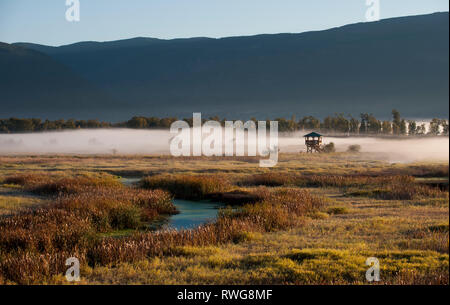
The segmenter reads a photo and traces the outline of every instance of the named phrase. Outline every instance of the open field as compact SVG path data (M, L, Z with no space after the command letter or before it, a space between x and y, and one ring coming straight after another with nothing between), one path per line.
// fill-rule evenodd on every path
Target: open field
M315 155L297 154L281 154L277 167L269 169L258 167L259 158L246 157L234 158L175 158L168 156L76 156L70 155L0 156L0 283L13 284L46 283L66 284L64 260L74 255L81 261L81 283L88 284L365 284L366 258L373 257L379 258L382 284L449 284L449 230L448 161L409 163L388 163L369 153L332 153ZM147 225L161 216L178 212L170 199L174 198L197 200L219 200L234 207L220 211L217 220L192 230L153 232ZM119 177L140 178L136 186L123 186Z

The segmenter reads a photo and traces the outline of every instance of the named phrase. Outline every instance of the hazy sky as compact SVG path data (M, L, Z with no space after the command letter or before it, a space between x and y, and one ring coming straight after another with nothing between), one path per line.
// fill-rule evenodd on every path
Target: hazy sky
M88 40L104 41L136 37L138 36L162 38L195 37L201 36L218 37L259 34L263 33L300 32L325 29L346 24L365 21L366 0L208 0L80 0L80 22L69 22L65 20L66 0L0 0L0 41L9 43L14 42L31 42L52 45L59 45ZM381 19L393 17L423 14L449 10L449 0L381 0Z

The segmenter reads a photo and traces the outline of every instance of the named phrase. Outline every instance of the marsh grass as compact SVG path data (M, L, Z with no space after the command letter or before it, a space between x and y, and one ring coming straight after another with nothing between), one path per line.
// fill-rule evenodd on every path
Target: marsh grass
M172 190L173 194L187 198L204 198L212 194L228 190L230 186L222 180L215 177L154 177L144 180L144 186L150 190L124 187L108 177L105 181L95 177L64 178L51 176L42 179L36 175L6 177L5 182L21 185L26 189L41 194L51 194L55 196L54 202L47 207L25 212L0 220L0 242L1 256L0 271L3 278L19 283L28 283L41 280L57 270L56 275L63 270L56 266L49 269L19 267L20 264L26 265L32 257L40 257L37 261L47 266L60 258L60 253L77 253L81 260L92 266L98 266L132 262L155 256L174 255L178 246L198 246L213 245L246 240L244 235L253 232L266 232L288 229L302 224L302 219L308 212L319 209L323 203L321 199L311 195L308 191L297 189L282 189L270 190L266 188L258 189L260 201L242 206L239 210L228 210L221 213L216 222L203 225L193 230L154 232L137 232L130 236L101 238L99 233L107 233L117 230L138 229L143 220L151 220L161 214L174 214L176 210L172 203L172 195L160 189Z
M442 189L439 185L435 186L423 183L418 183L413 176L384 176L350 175L346 176L326 175L303 175L293 174L289 175L277 173L265 173L263 174L255 175L242 178L237 182L238 185L249 186L264 186L273 187L284 186L307 187L316 187L321 188L332 187L339 188L349 196L359 196L389 200L408 200L428 198L444 198L448 197L448 191Z
M177 248L180 246L201 246L223 244L223 243L239 241L239 238L244 231L257 231L261 229L258 226L248 221L229 218L222 218L213 224L204 225L192 230L168 231L149 233L138 233L134 235L119 239L113 238L104 239L87 253L89 264L93 266L117 264L123 262L132 262L155 256L160 257L174 255L178 252Z
M84 175L70 176L54 175L46 173L35 173L31 174L21 174L8 176L3 179L4 184L18 185L23 187L26 190L37 194L44 195L73 194L83 192L86 187L103 187L118 188L122 186L120 182L116 177L109 175L89 175L91 176Z
M400 241L398 244L400 248L407 249L412 249L431 250L442 253L449 253L449 224L439 224L406 231L405 234L408 238Z
M348 214L350 212L348 208L344 207L336 206L331 207L327 208L327 213L333 215L337 215Z
M445 285L449 283L448 276L448 255L438 253L431 251L410 250L406 251L366 251L342 249L298 249L294 248L277 251L266 250L265 252L251 253L244 255L234 252L232 248L183 246L176 249L176 254L163 258L146 259L132 263L123 263L114 268L109 267L85 268L83 272L91 283L112 283L131 284L135 283L160 284L245 284L249 285L284 284L309 285L314 284L369 284L365 280L365 273L367 269L364 261L369 257L379 257L381 269L381 282L373 284L432 284Z
M30 208L36 207L45 203L45 200L40 198L36 198L29 196L24 196L23 194L17 193L2 192L2 188L0 186L0 217L5 216L11 216L25 209Z
M161 190L139 190L125 187L111 178L83 177L74 178L36 175L22 175L5 178L6 183L20 184L27 190L41 194L53 195L52 203L40 208L29 210L25 210L13 216L0 219L0 271L3 277L18 283L29 283L32 279L39 280L53 270L63 270L55 267L44 272L39 268L31 266L29 270L25 266L33 257L38 258L35 263L46 261L44 265L52 264L60 258L60 253L77 253L81 259L85 258L88 249L94 247L99 241L99 233L109 232L114 230L137 229L142 225L142 221L149 221L161 214L172 214L177 213L170 194ZM54 266L63 266L59 263Z
M371 188L363 190L360 189L356 191L349 191L346 196L351 196L355 197L360 196L380 199L389 200L414 200L428 198L448 198L448 191L443 191L438 188L425 185L411 183L407 184L400 182L394 182L394 183L383 186L385 187L375 188Z
M288 175L281 173L264 173L245 177L238 181L238 185L249 186L257 186L261 185L270 187L277 186L317 187L332 187L347 188L352 187L375 186L395 184L414 184L414 177L410 176L382 176L354 175L308 175L292 174Z
M0 218L0 283L15 284L29 284L64 283L65 259L74 256L80 259L82 268L82 283L153 284L365 284L365 258L376 255L382 264L382 284L448 284L448 191L435 192L434 186L424 183L428 190L404 191L394 194L380 196L349 194L358 191L384 190L393 191L391 186L403 184L415 189L417 177L448 177L448 164L387 164L381 161L365 160L364 152L353 156L337 153L323 155L280 155L279 166L273 171L259 169L254 159L189 158L181 159L157 156L48 156L0 157L0 183L18 192L25 191L47 196L49 203L39 208L26 208L13 215ZM237 205L234 209L223 209L215 222L205 224L193 230L150 232L140 230L143 222L151 221L157 215L176 212L170 199L175 195L186 198L221 198L224 202ZM104 172L142 176L152 174L141 188L122 187L117 178ZM415 198L410 200L393 198Z
M278 264L290 278L288 282L293 282L298 284L319 283L329 283L338 284L343 283L364 284L364 276L367 269L365 265L365 260L369 257L376 257L380 262L380 272L382 280L379 284L396 284L405 281L404 273L413 268L417 275L421 275L424 284L448 284L448 255L440 254L429 251L404 251L364 252L354 252L346 250L316 249L305 249L301 250L295 249L284 256L287 260L280 260ZM413 278L407 281L408 284L417 283ZM441 264L442 260L447 260L447 264ZM316 270L313 274L308 270ZM424 276L429 276L427 281ZM421 267L417 268L418 263Z
M227 209L220 211L218 219L213 223L204 225L192 230L170 231L151 233L140 233L128 238L106 240L89 252L89 262L94 265L98 264L102 265L115 263L123 261L136 261L148 257L155 256L174 255L178 246L198 246L215 245L230 242L238 242L242 241L255 232L267 232L288 229L303 224L302 217L312 210L320 208L323 203L321 199L311 195L307 190L282 189L274 192L267 191L263 200L257 203L245 205L237 210Z
M223 203L228 205L235 206L240 206L246 204L255 203L263 200L266 195L267 191L263 186L258 188L250 189L251 190L245 189L241 189L227 192L213 193L207 196L210 200Z
M211 175L192 176L184 175L158 175L156 176L151 176L143 178L139 183L140 187L150 189L163 189L168 191L173 194L175 198L184 199L191 199L195 200L202 199L206 199L208 195L228 191L231 187L230 183L224 178Z

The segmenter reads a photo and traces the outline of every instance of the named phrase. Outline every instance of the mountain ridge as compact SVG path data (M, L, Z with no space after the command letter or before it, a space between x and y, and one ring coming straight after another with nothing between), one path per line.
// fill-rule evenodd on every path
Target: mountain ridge
M311 31L298 34L294 33L266 34L217 38L192 38L163 40L155 38L134 38L109 42L83 42L57 47L18 43L12 45L41 52L68 68L107 95L112 96L117 102L112 104L102 99L92 105L93 113L100 113L105 110L100 119L111 120L122 120L134 115L179 116L189 117L194 111L200 111L207 115L235 118L289 116L293 114L322 116L338 112L350 113L354 115L365 112L388 116L392 108L397 108L410 117L429 117L439 114L448 116L448 12L435 14L385 19L378 22L352 24L321 31ZM73 117L80 118L75 109L69 113L60 112L66 118Z
M364 24L369 24L374 22L358 22L356 23L347 24L340 26L332 27L327 29L321 30L310 30L302 32L289 32L269 33L265 33L249 35L235 35L219 37L201 37L203 36L195 37L188 37L166 38L159 38L153 37L139 36L114 40L100 41L92 40L82 41L56 46L35 43L25 42L16 42L10 44L12 45L27 46L31 47L35 46L37 47L60 48L68 47L88 43L95 43L102 44L122 42L137 40L146 40L163 41L170 42L172 41L187 40L204 39L217 40L235 38L248 38L261 36L280 35L301 35L306 34L333 30L356 26ZM431 16L436 16L449 14L449 12L433 12L435 13L404 16L387 18L379 21L386 22L392 21L396 22L411 18L425 18Z

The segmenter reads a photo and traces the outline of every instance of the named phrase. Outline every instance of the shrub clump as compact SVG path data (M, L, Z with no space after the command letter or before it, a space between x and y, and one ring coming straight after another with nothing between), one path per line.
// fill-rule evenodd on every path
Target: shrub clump
M334 142L330 142L329 144L324 145L323 150L323 152L327 153L331 153L336 152L336 150Z
M354 145L350 145L347 150L349 152L353 153L357 153L361 151L361 146L357 144L352 144Z

